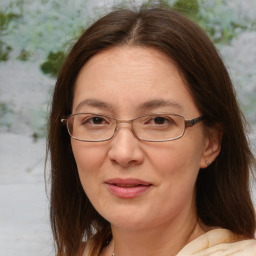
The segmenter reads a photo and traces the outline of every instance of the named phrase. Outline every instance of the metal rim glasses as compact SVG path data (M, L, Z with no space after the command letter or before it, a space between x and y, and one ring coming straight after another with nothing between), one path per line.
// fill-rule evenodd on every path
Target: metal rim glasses
M118 128L121 124L130 124L134 136L140 140L152 142L162 142L176 140L180 138L184 135L186 128L193 126L204 119L204 115L187 121L183 116L175 114L155 114L145 115L129 120L119 120L110 116L92 113L75 113L77 114L72 114L65 118L60 119L62 123L66 124L70 136L76 140L88 142L99 142L111 140L117 132Z

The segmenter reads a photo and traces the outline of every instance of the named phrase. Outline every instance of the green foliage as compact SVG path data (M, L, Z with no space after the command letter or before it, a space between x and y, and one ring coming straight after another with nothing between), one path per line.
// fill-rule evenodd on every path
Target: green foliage
M43 73L48 74L53 77L56 78L64 62L66 56L64 52L63 51L59 51L57 52L51 52L48 54L47 61L46 61L40 65L40 67Z
M197 19L197 17L199 10L199 4L197 0L179 0L175 2L173 6L176 10L191 18L195 20Z
M11 125L13 121L13 117L12 117L14 112L13 111L6 102L0 102L0 127L7 127L5 128L10 129Z
M0 102L0 118L1 118L8 112L10 112L10 109L6 103L2 102Z
M34 132L32 135L33 141L36 142L37 142L40 137L38 133Z
M28 51L24 49L22 49L19 56L18 55L17 59L23 61L27 61L31 55L32 54Z
M9 53L11 52L12 48L12 46L11 48L8 44L7 46L3 41L0 41L0 61L7 61L9 57Z
M210 37L215 44L219 47L226 44L230 43L232 39L238 36L245 31L255 31L256 26L254 21L249 19L248 17L244 16L239 17L237 14L237 10L226 4L227 1L223 0L220 0L212 2L205 0L199 0L200 6L200 10L198 14L197 22Z
M5 13L1 11L0 12L0 31L6 30L9 24L12 20L20 18L21 16L17 14L13 13Z
M242 25L238 24L237 25L234 21L230 20L225 23L225 20L217 17L209 21L207 19L200 17L199 20L199 24L210 37L215 44L222 44L229 43L233 38L239 34L239 32L247 30L246 29L246 27Z
M0 10L0 34L1 38L4 36L9 25L12 20L20 18L21 16L11 12L10 13L6 13ZM9 57L9 53L10 53L12 49L13 48L4 42L5 41L0 40L0 61L7 61Z
M46 134L46 125L47 113L48 113L46 109L43 107L39 109L33 109L35 110L31 111L30 116L31 124L30 122L31 127L33 130L32 137L34 141L35 141L40 138L45 138Z

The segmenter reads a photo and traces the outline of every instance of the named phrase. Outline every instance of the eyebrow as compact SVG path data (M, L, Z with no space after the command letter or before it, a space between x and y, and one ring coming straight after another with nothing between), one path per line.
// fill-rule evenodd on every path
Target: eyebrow
M139 108L144 110L151 110L155 109L159 107L173 107L180 110L183 110L183 107L181 105L174 101L159 99L154 99L156 100L151 100L140 104Z
M76 111L80 108L86 105L89 106L96 107L102 109L108 109L112 110L113 108L114 107L110 104L96 99L86 99L82 101L78 104L78 105L75 110Z
M180 110L183 110L183 107L181 105L174 101L165 100L161 99L155 99L143 103L139 105L138 109L148 111L146 110L151 110L155 109L159 107L173 107ZM96 107L96 108L112 110L114 109L114 106L113 105L106 102L101 101L96 99L91 98L93 99L88 98L90 99L86 99L80 102L76 108L75 111L79 110L80 108L87 105L88 106Z

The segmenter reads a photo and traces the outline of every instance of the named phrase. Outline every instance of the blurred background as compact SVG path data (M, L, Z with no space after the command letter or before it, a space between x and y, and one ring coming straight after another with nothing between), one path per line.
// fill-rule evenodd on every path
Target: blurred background
M44 176L46 124L52 92L58 72L69 49L84 29L99 17L108 12L112 6L137 6L154 3L159 1L144 1L64 0L1 0L0 5L0 255L31 255L44 256L54 255L53 245L48 217L49 213L49 207L47 195L49 191L47 173L46 174L46 190ZM176 8L196 21L207 33L216 45L228 68L236 89L238 99L250 125L249 132L249 140L252 148L256 153L256 14L256 0L170 0L160 1ZM256 198L255 189L252 185L253 198Z

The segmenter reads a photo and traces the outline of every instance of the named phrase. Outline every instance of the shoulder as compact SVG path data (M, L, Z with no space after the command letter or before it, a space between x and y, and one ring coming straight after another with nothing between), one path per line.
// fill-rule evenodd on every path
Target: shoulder
M196 256L203 256L207 255L209 256L213 255L224 256L228 255L231 256L256 256L256 240L252 239L248 240L243 239L242 237L235 234L228 230L224 229L215 229L204 234L200 236L188 244L179 252L177 256L189 256L187 255Z

